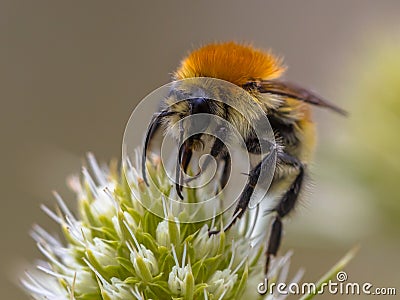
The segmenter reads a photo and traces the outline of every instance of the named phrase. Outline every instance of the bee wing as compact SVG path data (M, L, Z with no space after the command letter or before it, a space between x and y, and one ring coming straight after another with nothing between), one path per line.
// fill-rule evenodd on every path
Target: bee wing
M289 82L274 80L268 81L261 81L258 86L258 90L262 93L269 93L283 96L288 97L314 105L322 107L328 108L342 115L347 116L348 114L347 112L334 104L324 99L315 93L311 91Z

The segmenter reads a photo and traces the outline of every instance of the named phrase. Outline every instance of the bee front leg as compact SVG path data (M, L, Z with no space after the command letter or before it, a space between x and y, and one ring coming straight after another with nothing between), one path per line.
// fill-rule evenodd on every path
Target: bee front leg
M221 159L222 159L224 163L224 167L222 173L220 181L220 190L223 190L227 184L227 181L228 183L231 167L231 157L228 151L225 151L223 155Z
M227 131L225 127L221 126L217 128L217 135L215 136L215 140L212 146L209 155L211 156L207 156L200 168L200 171L190 179L186 180L186 184L196 179L207 169L213 158L219 160L223 160L225 164L220 184L222 190L225 186L227 182L230 168L230 155L226 146L224 142L227 137Z
M250 172L247 182L244 189L239 198L239 200L235 208L232 219L223 229L223 231L227 231L234 225L237 220L241 218L247 209L249 203L252 195L259 179L262 168L270 166L275 157L276 149L272 149L272 150L268 155L264 157L262 161L255 166ZM209 231L209 235L218 234L220 230Z

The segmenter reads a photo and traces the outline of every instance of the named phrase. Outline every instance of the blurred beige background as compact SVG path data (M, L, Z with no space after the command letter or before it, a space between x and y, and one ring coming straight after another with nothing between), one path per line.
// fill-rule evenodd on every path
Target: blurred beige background
M232 40L253 42L257 47L272 48L275 53L283 55L289 68L286 78L312 88L352 112L348 120L327 111L316 110L315 116L319 125L319 146L313 170L313 184L303 204L288 222L283 248L295 250L293 268L306 267L305 280L315 281L351 247L358 242L362 250L346 269L352 282L368 281L377 286L396 286L400 294L399 194L396 180L400 179L399 159L396 155L399 143L396 125L385 126L387 120L400 120L400 111L389 109L390 119L383 113L359 112L384 102L380 97L391 96L398 109L400 100L390 90L382 94L378 88L375 99L363 91L375 83L375 76L385 75L385 69L379 69L380 56L390 68L386 53L400 43L400 1L164 1L159 3L147 1L21 1L2 0L0 4L0 79L1 93L0 126L1 140L0 157L1 161L0 286L2 299L29 299L14 283L18 273L40 256L28 233L33 223L38 223L57 232L56 226L41 212L39 205L43 202L53 207L52 190L58 190L73 208L74 197L65 186L65 179L69 174L79 172L85 153L92 150L101 161L119 158L124 127L135 105L149 92L170 80L169 75L188 51L206 42ZM362 157L369 145L376 145L384 133L389 134L386 140L395 144L390 148L380 144L375 156ZM388 74L393 86L400 84L400 71ZM325 295L319 299L343 299L347 297ZM377 66L369 66L369 55L375 59ZM373 160L373 171L363 168ZM367 130L375 125L379 125L379 131ZM390 149L394 155L384 162ZM386 87L384 77L380 86L384 91ZM382 184L375 190L377 180ZM379 74L374 70L384 70Z

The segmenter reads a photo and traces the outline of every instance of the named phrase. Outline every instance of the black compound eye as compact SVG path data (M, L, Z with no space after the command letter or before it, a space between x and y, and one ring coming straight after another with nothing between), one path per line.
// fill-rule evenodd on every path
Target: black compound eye
M198 133L203 131L207 128L211 121L210 119L211 111L208 99L200 98L194 98L189 100L190 108L190 114L193 115L199 114L203 114L203 115L195 117L190 121L191 125L190 126L190 133Z
M210 114L210 107L207 99L201 98L200 98L189 99L191 115L192 114L200 114L198 113Z

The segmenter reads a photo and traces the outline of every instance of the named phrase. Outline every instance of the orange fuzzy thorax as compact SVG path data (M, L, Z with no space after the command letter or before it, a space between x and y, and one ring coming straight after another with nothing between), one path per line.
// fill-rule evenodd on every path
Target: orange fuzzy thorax
M250 81L265 80L269 80L277 78L283 73L285 69L281 64L281 60L270 53L251 47L253 46L243 45L231 42L216 44L209 44L192 52L182 61L181 65L174 75L175 79L182 79L196 77L211 77L225 80L240 86L244 85Z

